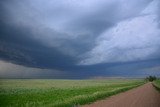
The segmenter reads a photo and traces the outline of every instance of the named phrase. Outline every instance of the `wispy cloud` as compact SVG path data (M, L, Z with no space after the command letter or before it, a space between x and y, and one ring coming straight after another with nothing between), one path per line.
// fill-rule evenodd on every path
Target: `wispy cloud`
M102 34L102 35L97 38L96 45L92 50L85 55L86 57L85 59L80 62L80 64L92 64L108 62L114 62L133 61L142 60L158 58L159 57L158 53L160 53L159 51L160 43L160 39L159 34L160 36L160 30L158 27L158 25L156 19L157 18L156 15L147 15L145 16L141 16L128 20L123 21L117 24L118 25L112 28L113 29L108 30Z

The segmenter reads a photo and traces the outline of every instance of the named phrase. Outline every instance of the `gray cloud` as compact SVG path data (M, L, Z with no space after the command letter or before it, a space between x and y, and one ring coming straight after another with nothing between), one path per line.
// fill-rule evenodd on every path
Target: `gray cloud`
M67 76L66 73L66 72L58 70L50 69L42 69L38 68L28 67L23 66L10 63L2 61L0 61L0 78L59 78L57 77L65 78Z
M22 1L14 0L10 2L2 2L5 11L6 17L5 22L15 26L21 26L30 29L30 35L26 36L32 36L33 39L39 40L46 45L50 47L55 47L59 49L59 50L63 52L71 55L76 54L81 54L78 47L73 47L72 43L85 47L83 44L87 45L86 52L93 47L95 39L95 35L97 38L102 32L115 25L120 21L128 18L137 16L145 7L151 0L143 0L139 1L139 0L132 2L126 2L125 0L115 1L109 1L101 0L100 2L97 0L91 1L93 0L83 1L69 1L71 0L63 1L55 1L57 0L45 2L42 0L36 0ZM87 38L90 42L85 41Z
M79 63L82 64L92 64L108 62L117 62L130 61L143 60L155 58L157 58L160 56L156 54L159 53L160 42L160 36L159 38L160 33L160 29L158 27L157 19L157 15L155 11L154 10L154 6L152 2L140 15L141 16L134 17L134 18L119 22L116 26L107 31L103 33L97 38L96 45L91 51L86 53L85 57L86 58ZM152 9L149 10L148 7Z
M26 36L29 35L29 31L27 28L19 27L15 27L7 25L6 25L2 23L0 27L1 29L0 31L2 35L1 34L0 45L0 59L8 61L14 63L22 65L29 66L45 68L60 68L60 66L65 66L72 65L75 60L76 62L76 59L74 59L71 57L67 56L56 49L54 47L50 48L45 46L40 42L29 37ZM69 61L70 63L67 62Z
M159 54L160 40L159 36L160 32L159 28L157 27L159 23L159 7L158 0L136 0L132 1L122 0L114 0L110 1L102 0L83 0L79 1L75 0L46 0L48 1L40 0L2 0L0 3L0 52L0 59L17 64L32 67L51 69L62 71L66 71L70 76L86 77L100 75L107 71L106 75L112 74L105 68L111 66L113 67L118 64L142 61L153 60L160 58ZM102 66L103 70L99 71Z

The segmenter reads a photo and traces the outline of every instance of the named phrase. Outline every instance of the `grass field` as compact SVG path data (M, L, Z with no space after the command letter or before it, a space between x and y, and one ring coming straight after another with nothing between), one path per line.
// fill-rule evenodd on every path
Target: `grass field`
M154 81L154 85L160 92L160 79L157 79L159 80Z
M37 79L7 79L3 79L1 80L0 81L0 107L52 107L71 107L88 103L119 93L125 91L143 84L145 82L142 80L128 80L118 79L98 80L67 80Z

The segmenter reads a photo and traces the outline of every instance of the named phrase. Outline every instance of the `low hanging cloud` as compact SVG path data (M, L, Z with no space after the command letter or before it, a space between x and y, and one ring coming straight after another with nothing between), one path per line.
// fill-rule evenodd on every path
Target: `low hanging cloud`
M58 78L60 76L64 78L66 77L66 73L64 71L49 69L42 69L38 68L28 67L23 66L10 63L2 61L0 61L0 78Z

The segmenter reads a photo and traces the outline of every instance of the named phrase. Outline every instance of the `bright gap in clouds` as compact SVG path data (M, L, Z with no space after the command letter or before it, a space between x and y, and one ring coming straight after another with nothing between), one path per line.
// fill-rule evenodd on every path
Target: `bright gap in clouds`
M88 52L84 55L85 59L80 62L80 64L84 65L88 65L100 63L121 62L131 61L144 60L153 59L158 57L157 51L159 50L160 44L160 29L158 28L157 19L157 15L153 14L141 14L143 15L137 17L120 22L114 27L101 34L96 40L96 45L92 50Z

